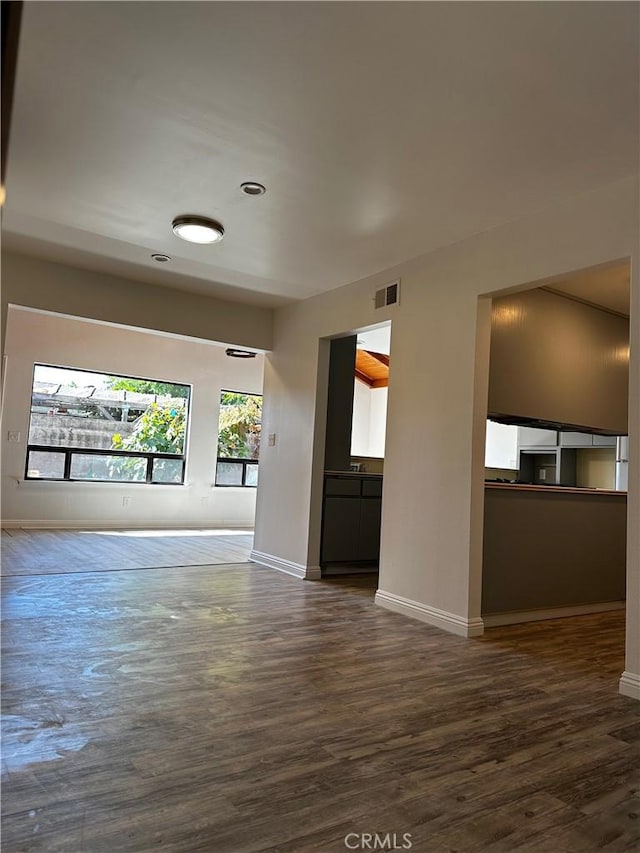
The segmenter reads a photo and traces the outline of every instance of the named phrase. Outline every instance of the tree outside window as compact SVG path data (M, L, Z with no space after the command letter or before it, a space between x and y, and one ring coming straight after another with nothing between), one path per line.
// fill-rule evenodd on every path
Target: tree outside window
M221 391L218 439L218 459L216 475L216 486L244 486L249 487L257 485L258 460L260 439L262 410L262 396L228 391Z

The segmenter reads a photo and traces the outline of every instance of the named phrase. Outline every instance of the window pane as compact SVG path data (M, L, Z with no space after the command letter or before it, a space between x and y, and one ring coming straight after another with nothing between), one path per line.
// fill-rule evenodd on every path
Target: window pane
M135 379L110 374L41 365L35 365L32 392L29 444L76 448L106 449L184 454L190 389L188 385L143 379Z
M146 480L147 459L143 458L116 456L102 456L91 454L73 454L70 473L71 479L88 480L143 482Z
M233 485L242 486L242 477L243 465L240 463L226 462L217 462L216 485Z
M220 410L218 434L218 457L238 459L258 459L259 450L262 410L262 396L226 391L222 391L220 401Z
M247 465L246 476L246 481L245 485L250 486L258 486L258 464L251 464Z
M32 478L41 478L62 479L64 476L64 470L65 454L59 452L31 451L29 454L27 477Z
M157 459L153 461L153 471L152 478L154 483L182 483L183 479L183 463L182 459Z

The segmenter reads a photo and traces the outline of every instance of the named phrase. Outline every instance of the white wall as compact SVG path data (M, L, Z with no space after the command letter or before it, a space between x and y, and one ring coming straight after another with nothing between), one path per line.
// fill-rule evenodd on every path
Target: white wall
M10 308L5 343L5 379L2 426L2 513L4 522L35 524L123 526L141 524L223 526L247 526L254 522L256 489L214 488L220 391L227 389L261 394L264 356L244 360L227 357L222 346L62 317L29 310ZM193 385L187 453L186 486L134 484L63 483L23 481L29 420L32 375L34 361L189 384ZM20 444L7 442L9 430L21 432ZM129 497L129 507L123 507L123 497Z
M2 251L2 332L4 337L7 307L12 304L83 318L95 319L132 327L187 336L199 339L264 350L271 348L273 316L270 309L155 285L10 252ZM158 271L158 284L162 284L162 267ZM238 291L230 288L235 294L232 298L239 299Z
M384 458L387 406L388 388L370 388L364 383L356 379L354 383L354 393L352 427L351 455L375 458Z
M368 456L375 457L384 458L385 454L386 425L388 402L388 386L383 388L371 389L370 408L369 447L369 451Z
M499 469L518 469L518 430L517 426L487 421L485 457L485 467Z
M327 353L326 338L392 319L393 327L383 502L380 589L390 595L384 603L402 608L404 599L416 605L405 611L466 634L480 630L483 486L490 327L490 298L478 299L509 289L522 289L556 275L632 256L632 312L630 397L629 592L627 670L640 678L640 480L638 473L640 425L640 311L638 181L634 177L563 203L553 208L449 246L365 280L276 311L273 352L266 359L264 432L278 433L277 446L263 448L256 525L255 550L311 572L318 562L322 472L323 424ZM375 311L370 300L374 290L397 277L402 277L401 305ZM419 446L420 454L406 451Z
M352 422L351 445L351 456L369 456L369 441L371 410L371 389L364 383L356 379L354 383L353 411Z

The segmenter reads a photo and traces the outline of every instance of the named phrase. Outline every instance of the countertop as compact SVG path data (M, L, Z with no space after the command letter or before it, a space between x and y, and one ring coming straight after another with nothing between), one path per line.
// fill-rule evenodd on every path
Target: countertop
M501 489L523 491L562 493L574 494L627 496L627 492L608 489L590 488L559 486L552 486L529 484L507 483L490 482L485 481L485 488Z
M362 472L346 471L324 470L324 476L336 476L345 477L383 479L383 473L372 473Z

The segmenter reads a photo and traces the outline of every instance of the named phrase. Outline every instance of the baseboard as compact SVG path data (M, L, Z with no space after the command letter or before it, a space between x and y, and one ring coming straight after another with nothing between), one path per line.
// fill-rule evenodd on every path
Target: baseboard
M619 691L622 695L639 700L640 700L640 675L626 671L625 671L620 678L619 687Z
M354 566L325 566L323 570L323 577L354 575L378 574L378 565L373 566L362 567Z
M310 580L320 580L322 576L322 570L319 565L317 566L306 566L306 572L305 579Z
M290 561L268 554L259 551L251 550L249 557L250 560L259 564L293 576L300 579L313 580L319 580L321 576L321 570L319 566L308 566Z
M0 527L8 529L69 529L86 530L119 529L123 530L132 529L198 529L225 530L229 529L253 531L253 522L247 523L231 522L227 523L221 522L212 523L206 520L194 521L185 521L178 519L162 521L153 519L81 520L27 520L12 519L0 521Z
M539 621L585 615L624 609L625 601L616 601L554 608L490 614L482 614L485 628L495 627Z
M478 617L472 619L468 619L459 615L423 604L379 589L375 596L375 604L390 610L419 620L454 634L468 638L482 635L484 631L484 624L482 619Z

